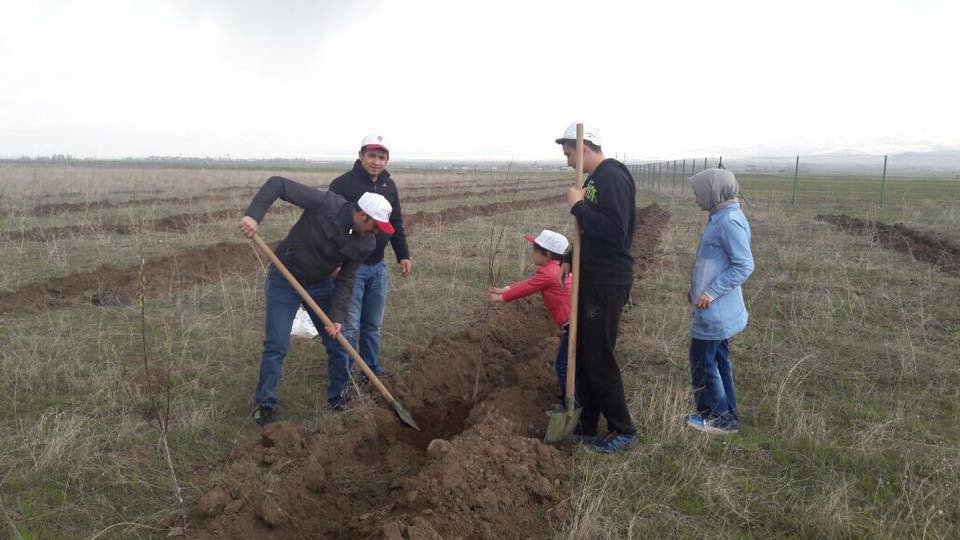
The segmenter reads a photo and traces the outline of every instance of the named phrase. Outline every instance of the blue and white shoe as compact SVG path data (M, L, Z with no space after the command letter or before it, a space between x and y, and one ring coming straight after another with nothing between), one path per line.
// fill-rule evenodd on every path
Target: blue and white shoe
M598 440L589 448L598 453L608 454L621 453L638 445L638 437L636 433L630 434L623 434L613 431L602 438Z
M705 417L701 415L689 415L686 419L686 424L692 428L705 433L712 434L734 434L739 432L740 425L738 420L734 419L731 420L718 417Z

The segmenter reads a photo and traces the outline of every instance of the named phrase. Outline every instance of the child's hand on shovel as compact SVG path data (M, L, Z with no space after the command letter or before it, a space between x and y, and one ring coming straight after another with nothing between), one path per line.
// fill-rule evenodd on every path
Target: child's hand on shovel
M325 327L326 331L330 337L335 338L339 334L342 329L342 323L332 323L334 324Z

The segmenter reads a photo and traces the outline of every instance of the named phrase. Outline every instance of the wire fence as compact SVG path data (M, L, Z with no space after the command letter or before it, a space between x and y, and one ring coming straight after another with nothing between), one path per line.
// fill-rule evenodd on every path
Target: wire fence
M725 161L722 157L691 158L663 161L627 163L640 189L666 194L682 196L690 193L689 176L708 168L721 166L735 173L740 184L742 197L748 200L799 206L867 206L876 208L919 205L960 206L960 171L943 168L920 169L913 164L901 164L899 168L886 156L876 158L876 163L870 158L851 159L846 162L811 159L806 164L802 156L797 156L792 160Z

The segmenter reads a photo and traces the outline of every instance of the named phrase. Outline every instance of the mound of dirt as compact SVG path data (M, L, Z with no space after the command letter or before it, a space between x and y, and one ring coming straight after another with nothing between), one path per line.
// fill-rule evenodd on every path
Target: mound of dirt
M816 219L836 226L839 230L852 234L866 234L872 236L875 241L885 248L909 255L920 261L933 264L945 273L956 276L960 274L960 246L947 239L933 234L921 232L911 228L902 223L890 225L875 221L868 221L845 215L817 215Z
M289 421L267 426L260 441L222 465L214 481L199 500L191 534L201 538L492 538L549 537L556 510L569 494L564 472L569 465L569 448L548 446L541 441L546 424L544 412L554 401L555 384L552 363L558 339L557 331L538 298L489 306L470 329L448 336L436 336L424 350L404 352L410 370L391 389L422 425L422 433L404 426L378 396L371 401L358 398L355 413L338 417L339 423L308 434ZM648 269L667 214L658 207L647 207L639 213L635 254Z

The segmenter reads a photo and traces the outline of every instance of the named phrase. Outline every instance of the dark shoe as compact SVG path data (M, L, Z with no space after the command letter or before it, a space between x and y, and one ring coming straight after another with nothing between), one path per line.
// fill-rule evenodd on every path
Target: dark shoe
M593 435L586 435L574 433L563 440L566 442L572 444L582 444L590 446L594 445L597 441L597 436Z
M254 414L254 419L257 424L261 426L265 426L275 421L276 421L276 417L275 410L263 407L259 407Z
M379 373L375 373L377 378L382 381L387 381L392 380L394 376L393 372L385 369L382 369ZM366 374L361 372L359 375L358 386L362 388L367 386L371 383Z
M335 400L329 400L328 404L331 410L336 412L340 412L344 410L350 400L350 394L345 392L343 396L339 399Z
M735 434L739 432L740 424L738 419L734 418L729 419L717 417L705 417L701 415L689 415L686 420L687 425L699 431L710 434Z
M604 437L592 445L590 449L598 453L609 454L620 453L638 445L638 437L636 433L630 434L621 434L614 431L609 433Z

